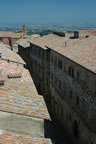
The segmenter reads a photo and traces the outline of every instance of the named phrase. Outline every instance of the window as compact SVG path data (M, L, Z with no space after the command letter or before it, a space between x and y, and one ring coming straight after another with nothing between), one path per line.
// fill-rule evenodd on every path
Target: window
M58 62L58 67L60 67L60 59Z
M46 81L47 87L49 84L48 77L47 79L46 77Z
M72 100L72 91L70 89L70 97Z
M44 58L44 51L42 51L42 58Z
M51 79L53 82L53 74L51 74Z
M46 60L49 61L48 52L46 55Z
M33 47L31 45L31 52L33 52Z
M71 78L74 78L74 68L70 67L69 68L69 75L73 77Z
M71 122L71 114L69 114L69 119Z
M81 73L77 72L77 79L79 82L80 78L80 74Z
M36 54L36 50L34 46L34 56Z
M42 56L42 51L40 49L40 56Z
M75 119L74 124L74 136L76 139L77 141L79 134L79 127L77 121Z
M60 69L62 69L62 61L60 61Z
M72 78L74 78L74 69L72 69Z
M95 83L95 95L96 93L96 81Z
M55 84L57 84L57 78L55 76Z
M61 70L62 68L62 61L59 60L58 62L58 66Z
M61 80L59 80L59 87L61 90Z
M61 108L61 116L63 119L63 108Z
M77 96L77 102L76 103L78 107L79 104L79 98Z
M39 48L38 51L38 56L41 56L41 53Z
M51 57L51 61L53 62L53 54Z
M71 67L69 67L69 75L71 75Z
M55 65L57 65L57 57L55 57Z

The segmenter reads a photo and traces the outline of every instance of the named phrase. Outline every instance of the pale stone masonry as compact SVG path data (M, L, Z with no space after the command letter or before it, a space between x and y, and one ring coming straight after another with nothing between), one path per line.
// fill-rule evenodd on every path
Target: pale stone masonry
M84 32L84 36L80 36L78 32L77 33L78 36L76 36L76 31L75 34L67 34L63 37L57 36L59 35L52 34L35 39L30 41L30 46L24 48L19 42L18 49L21 56L26 62L29 68L36 86L39 93L42 94L49 105L49 107L53 112L57 119L67 128L78 144L96 144L96 36L89 34Z

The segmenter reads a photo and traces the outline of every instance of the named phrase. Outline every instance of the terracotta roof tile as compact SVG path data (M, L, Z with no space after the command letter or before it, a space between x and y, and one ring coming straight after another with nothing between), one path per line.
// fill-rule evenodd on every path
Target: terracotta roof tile
M0 53L2 53L2 59L3 59L16 62L19 63L25 64L24 60L18 55L14 52L9 49L9 47L8 47L4 44L0 43Z
M30 40L29 42L42 47L42 48L46 49L46 46L52 44L53 44L57 41L58 41L65 38L58 36L54 34L48 34L50 35L46 35L42 37L36 38L38 39Z
M79 64L93 72L96 73L96 38L95 36L91 36L91 37L83 39L78 39L68 40L67 43L66 47L64 46L65 40L64 40L60 42L55 43L54 45L50 45L49 47L61 54L75 62Z
M83 31L79 31L82 33L88 35L96 36L96 30L81 30Z
M72 39L69 37L73 34L66 35L66 37L62 37L52 34L38 38L35 40L34 40L30 42L32 43L46 49L46 47L48 47L53 50L63 55L73 61L79 64L93 72L96 73L96 36L90 36L89 38L85 38L79 39L81 38L76 39ZM65 43L66 41L66 45L65 47Z
M24 33L19 33L7 32L1 32L0 35L1 39L2 38L6 37L4 38L8 37L15 38L20 38L24 36Z
M37 138L28 136L22 135L15 133L10 132L2 130L0 130L0 144L52 144L51 140L46 138Z
M44 101L43 97L39 95L38 94L31 76L28 70L24 68L19 66L15 66L13 63L9 63L6 61L0 60L0 74L4 76L6 80L4 86L5 87L0 87L0 110L3 111L4 111L26 115L43 119L50 119L47 108ZM9 79L8 76L10 74L16 74L16 72L19 73L21 73L21 78L15 78ZM6 47L5 53L4 53L6 57L6 53L12 50L9 49L9 51ZM15 56L15 53L14 54Z

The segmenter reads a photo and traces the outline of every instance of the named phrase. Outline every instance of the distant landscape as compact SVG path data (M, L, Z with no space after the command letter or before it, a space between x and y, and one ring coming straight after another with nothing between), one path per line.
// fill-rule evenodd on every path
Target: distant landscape
M81 25L83 24L79 25L66 25L60 24L62 25L58 24L57 25L55 24L47 24L45 25L41 24L35 25L37 24L27 24L27 33L28 35L35 34L40 34L41 36L52 33L55 31L64 32L73 32L75 30L91 30L96 29L96 25ZM22 32L22 23L21 25L19 24L12 24L6 25L2 24L1 26L0 24L0 32Z

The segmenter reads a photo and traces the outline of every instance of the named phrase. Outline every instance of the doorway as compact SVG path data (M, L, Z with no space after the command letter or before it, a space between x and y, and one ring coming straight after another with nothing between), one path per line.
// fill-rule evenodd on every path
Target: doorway
M78 139L78 124L76 120L74 122L74 136L76 139L77 141Z

